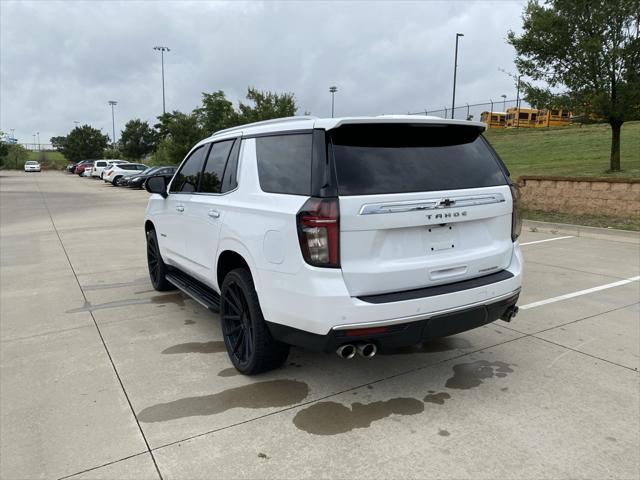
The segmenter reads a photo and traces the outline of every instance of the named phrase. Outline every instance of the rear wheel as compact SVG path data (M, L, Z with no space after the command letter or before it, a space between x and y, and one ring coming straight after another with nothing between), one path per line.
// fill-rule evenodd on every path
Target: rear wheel
M147 232L147 257L149 274L153 288L158 291L166 291L176 289L171 283L166 280L167 267L160 254L156 233L153 229Z
M120 183L122 178L123 177L119 176L113 179L112 185L115 186L120 186Z
M248 375L256 374L278 368L286 361L289 351L289 346L273 339L264 320L250 272L244 268L240 268L231 271L225 276L221 290L220 312L222 331L228 354L235 368L242 373Z

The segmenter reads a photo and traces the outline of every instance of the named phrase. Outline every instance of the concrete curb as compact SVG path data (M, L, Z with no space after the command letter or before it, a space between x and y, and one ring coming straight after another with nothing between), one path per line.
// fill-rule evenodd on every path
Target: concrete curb
M623 242L640 244L640 232L615 229L594 227L578 225L546 222L530 220L523 220L523 230L528 231L536 231L556 234L571 235L581 237L598 238Z

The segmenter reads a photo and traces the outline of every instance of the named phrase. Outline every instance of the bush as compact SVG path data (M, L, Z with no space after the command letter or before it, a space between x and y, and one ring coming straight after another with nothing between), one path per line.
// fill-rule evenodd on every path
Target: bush
M0 167L8 169L24 169L24 164L29 158L29 152L25 148L18 144L8 144L6 150L6 154L0 158Z

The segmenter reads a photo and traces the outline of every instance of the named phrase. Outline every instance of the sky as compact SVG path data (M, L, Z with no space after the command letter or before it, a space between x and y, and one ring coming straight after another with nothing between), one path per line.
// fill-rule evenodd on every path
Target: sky
M283 1L220 2L154 1L22 1L0 0L0 130L10 134L11 128L20 143L31 143L38 131L41 143L48 143L51 136L67 135L77 122L91 125L112 136L111 100L115 100L116 139L128 119L139 118L153 125L162 108L161 58L153 46L162 45L171 48L165 55L165 89L167 110L189 112L200 104L201 93L222 90L234 104L244 99L248 85L263 90L294 93L301 116L305 112L322 117L331 115L330 85L339 87L335 97L335 116L394 114L449 108L451 103L456 32L464 33L459 42L456 105L500 100L503 93L510 99L516 96L514 80L501 70L514 73L514 49L505 42L508 30L520 31L524 1Z

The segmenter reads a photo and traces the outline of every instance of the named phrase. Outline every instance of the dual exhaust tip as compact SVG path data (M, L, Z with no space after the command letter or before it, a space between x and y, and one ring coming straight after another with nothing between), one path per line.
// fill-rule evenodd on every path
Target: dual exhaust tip
M355 357L356 353L365 358L372 358L377 352L377 348L375 344L371 343L360 343L355 345L353 344L344 344L337 348L336 352L339 357L345 359L351 359Z

